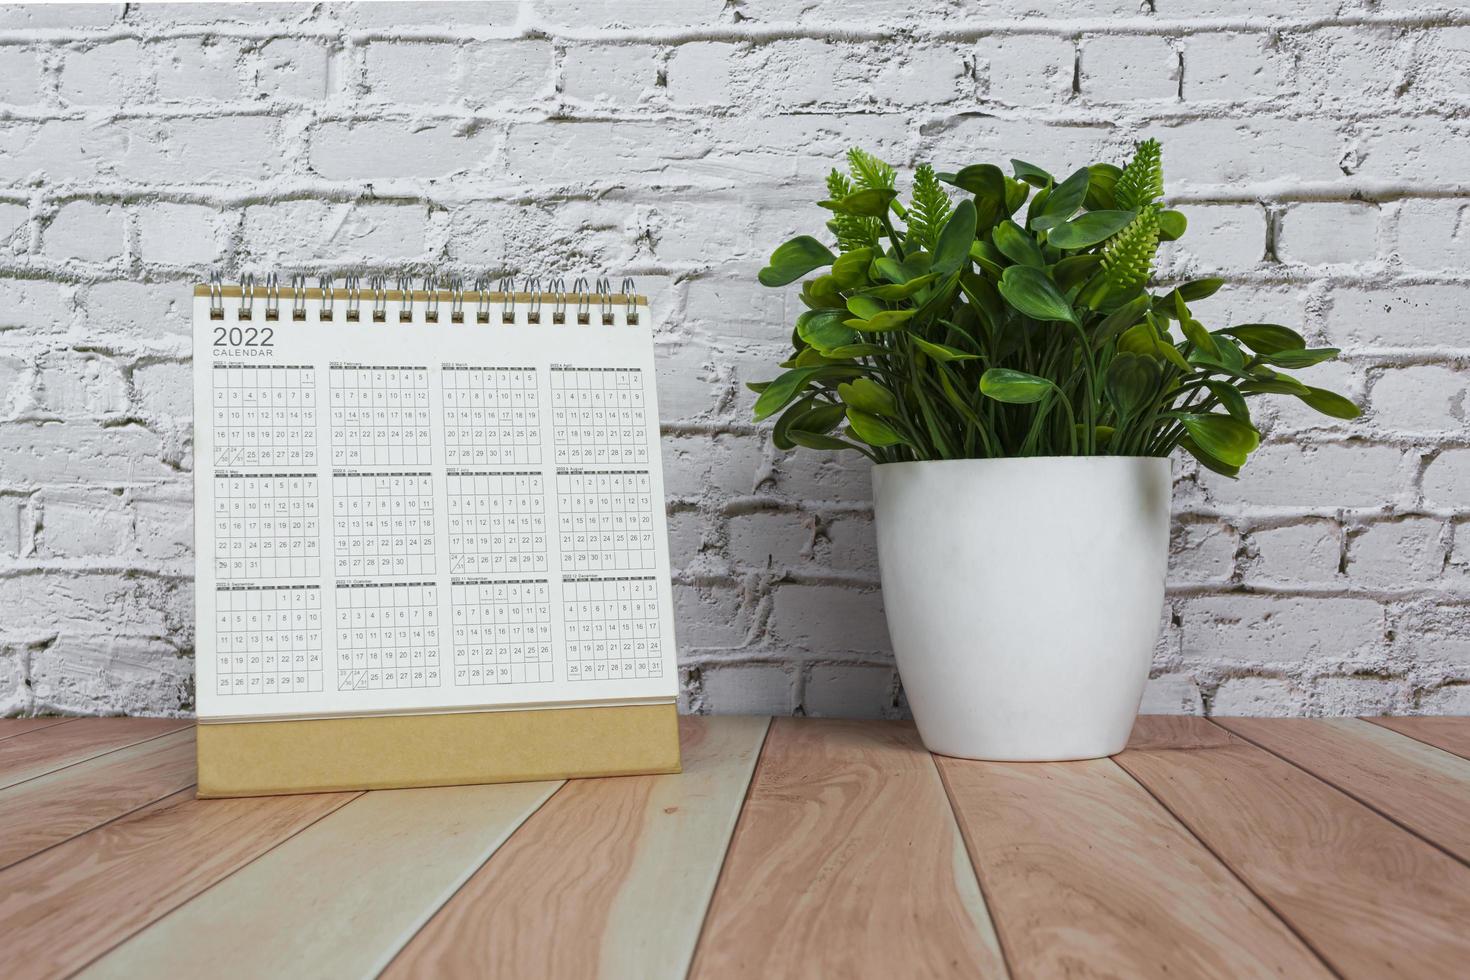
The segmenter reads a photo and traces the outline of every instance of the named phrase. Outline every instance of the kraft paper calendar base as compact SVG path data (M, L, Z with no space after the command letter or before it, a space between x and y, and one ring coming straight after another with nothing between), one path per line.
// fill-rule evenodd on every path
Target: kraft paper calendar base
M211 798L417 787L680 772L680 754L676 705L652 704L234 723L201 723L197 729L198 797Z

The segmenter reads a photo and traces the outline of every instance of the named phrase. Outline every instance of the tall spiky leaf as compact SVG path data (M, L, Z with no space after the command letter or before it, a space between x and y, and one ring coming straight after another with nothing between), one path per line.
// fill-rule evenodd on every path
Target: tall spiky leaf
M893 167L874 156L854 146L848 151L847 158L853 177L858 189L891 189L895 188L896 172Z
M841 251L846 252L876 245L881 231L880 223L874 218L838 213L826 224L836 237ZM854 192L855 188L848 176L834 168L827 177L827 188L830 200L841 200Z
M1126 295L1143 286L1149 277L1158 242L1159 228L1156 208L1151 206L1143 211L1120 232L1109 241L1103 251L1102 264L1109 293L1113 295Z
M952 204L930 165L922 164L916 170L914 176L912 202L907 215L909 239L925 251L934 251L939 233L951 211Z
M1120 210L1140 210L1157 201L1164 194L1160 144L1154 138L1138 143L1132 159L1123 170L1114 187L1115 207Z

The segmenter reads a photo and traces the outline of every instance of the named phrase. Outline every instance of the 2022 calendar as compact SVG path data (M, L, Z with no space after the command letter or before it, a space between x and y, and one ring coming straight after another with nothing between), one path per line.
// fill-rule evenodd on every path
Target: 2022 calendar
M548 707L671 703L676 693L675 650L651 331L646 301L603 288L473 290L348 282L345 288L296 282L283 294L274 286L214 287L196 299L194 341L196 427L197 697L201 721L265 721Z

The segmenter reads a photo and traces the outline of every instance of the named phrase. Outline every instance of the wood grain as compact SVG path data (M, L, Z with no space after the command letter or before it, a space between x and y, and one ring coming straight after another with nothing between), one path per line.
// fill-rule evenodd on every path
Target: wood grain
M660 978L684 977L768 723L764 718L681 718L682 774L571 781L544 806L455 894L392 963L385 977L442 976Z
M1365 720L1464 758L1470 761L1470 718L1458 717L1378 717Z
M1356 719L1237 719L1215 719L1224 728L1306 769L1470 864L1470 762L1415 740Z
M1311 951L1138 784L1110 760L1039 764L988 763L936 757L988 900L1014 977L1327 977L1331 975Z
M1306 772L1200 718L1140 718L1137 745L1115 757L1202 840L1344 977L1438 977L1462 975L1470 954L1470 868ZM1172 741L1198 742L1206 726L1220 733L1213 746L1183 750L1164 748Z
M82 974L91 977L288 977L306 974L328 977L374 977L457 888L562 784L553 781L371 792L336 810L105 956Z
M711 905L691 975L706 978L753 977L1005 976L1004 962L935 765L909 724L828 720L777 719L772 726Z
M0 741L0 789L102 754L192 726L193 720L109 717L78 719L62 725L31 731Z
M69 974L297 832L353 799L356 793L210 801L198 801L188 789L43 852L0 872L0 920L3 926L6 980L51 977Z
M194 735L192 727L105 754L0 790L0 869L68 839L191 786L195 774Z
M76 719L65 717L51 716L51 717L8 718L0 719L0 740L8 739L15 736L69 722Z

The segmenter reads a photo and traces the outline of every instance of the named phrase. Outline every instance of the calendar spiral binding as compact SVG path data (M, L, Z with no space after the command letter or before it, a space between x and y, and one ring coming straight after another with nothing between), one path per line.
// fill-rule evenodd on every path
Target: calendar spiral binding
M422 276L416 289L412 276L397 276L392 289L384 275L369 276L364 290L361 276L348 275L340 288L331 276L320 276L314 288L305 274L291 274L286 289L288 319L299 322L308 320L308 300L321 300L316 313L319 322L334 322L340 314L344 322L390 322L389 307L397 313L392 322L413 323L415 303L421 303L426 322L440 323L442 307L447 307L449 323L515 324L522 306L529 324L541 324L547 304L551 324L590 325L595 305L602 325L614 325L614 308L625 307L627 325L640 324L639 306L647 306L647 298L636 293L633 279L624 277L619 292L613 293L609 277L598 277L593 285L586 277L577 277L568 291L564 277L550 278L544 286L540 277L522 277L518 289L515 277L503 277L492 290L490 276L479 276L467 290L461 277ZM271 272L260 281L247 274L239 285L225 285L218 274L195 292L208 295L210 319L224 320L226 299L238 297L237 320L254 320L259 299L264 321L282 320L283 295L279 273Z

